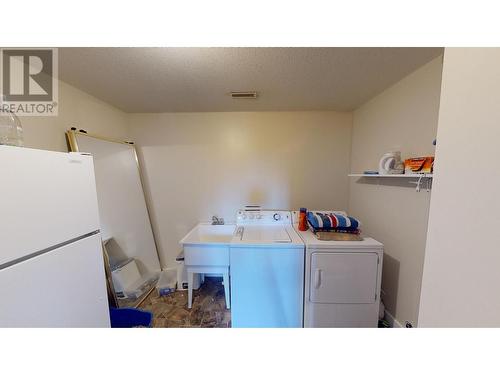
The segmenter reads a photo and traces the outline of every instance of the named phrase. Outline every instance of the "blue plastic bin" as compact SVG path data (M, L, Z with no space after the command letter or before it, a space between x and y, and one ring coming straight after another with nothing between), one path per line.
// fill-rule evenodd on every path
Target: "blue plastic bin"
M138 309L134 308L110 308L110 319L112 328L129 328L141 326L144 327L152 327L153 315L151 312Z

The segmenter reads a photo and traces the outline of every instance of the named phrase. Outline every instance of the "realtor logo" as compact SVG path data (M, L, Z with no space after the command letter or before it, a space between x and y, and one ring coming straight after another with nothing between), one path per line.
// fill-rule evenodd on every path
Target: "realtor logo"
M53 116L57 115L58 86L57 75L57 49L53 48L24 49L14 48L4 48L0 50L0 90L1 95L0 112L6 111L15 113L18 116Z

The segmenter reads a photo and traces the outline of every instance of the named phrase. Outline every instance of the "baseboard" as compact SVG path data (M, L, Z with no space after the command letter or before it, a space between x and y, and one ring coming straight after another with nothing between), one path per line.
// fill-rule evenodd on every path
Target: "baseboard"
M403 325L396 319L394 317L388 310L385 310L385 318L389 324L392 328L403 328Z

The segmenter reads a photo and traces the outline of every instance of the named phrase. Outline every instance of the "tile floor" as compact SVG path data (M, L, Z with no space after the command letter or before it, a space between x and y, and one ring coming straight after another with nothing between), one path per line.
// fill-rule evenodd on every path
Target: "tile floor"
M199 290L195 290L193 294L193 304L192 309L187 309L187 291L177 291L169 295L160 297L157 296L156 290L153 290L149 295L138 307L141 309L151 311L154 317L153 324L153 328L179 328L183 327L188 328L231 328L231 317L230 310L225 308L225 302L224 289L222 283L222 278L206 277L204 282ZM389 328L388 322L380 319L378 328Z
M155 289L139 306L140 309L151 311L154 317L153 324L153 328L160 328L167 327L172 328L187 327L206 328L210 327L223 328L227 328L231 327L231 319L230 310L226 309L224 291L221 278L216 278L206 277L204 282L200 288L193 293L193 302L192 309L187 309L187 291L178 291L166 296L158 297Z

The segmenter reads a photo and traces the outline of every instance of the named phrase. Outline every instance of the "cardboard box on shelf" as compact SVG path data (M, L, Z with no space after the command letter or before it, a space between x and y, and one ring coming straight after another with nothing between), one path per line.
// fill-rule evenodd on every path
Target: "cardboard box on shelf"
M434 156L428 156L424 157L411 158L406 159L404 163L405 169L405 174L414 174L431 173L433 172Z

